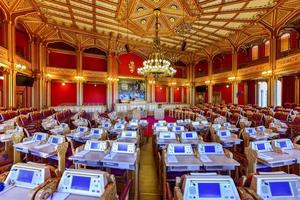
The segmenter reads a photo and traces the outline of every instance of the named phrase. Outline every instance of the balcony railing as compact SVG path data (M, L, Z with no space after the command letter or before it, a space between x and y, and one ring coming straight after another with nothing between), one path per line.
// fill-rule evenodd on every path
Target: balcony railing
M254 60L244 63L239 64L238 68L240 69L249 67L257 65L262 64L269 62L269 57L267 56L268 57L263 57L256 60Z
M277 53L277 57L275 58L279 59L290 55L295 54L300 52L300 48L296 48L298 49L291 49L283 52L279 52Z

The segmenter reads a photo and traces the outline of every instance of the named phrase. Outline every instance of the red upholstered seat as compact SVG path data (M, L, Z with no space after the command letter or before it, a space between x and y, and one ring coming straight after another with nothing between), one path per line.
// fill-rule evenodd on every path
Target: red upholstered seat
M33 121L37 121L42 120L42 114L39 112L36 111L34 112L29 113L30 120Z
M228 120L230 123L237 126L238 123L240 118L240 114L236 113L235 113L231 115Z

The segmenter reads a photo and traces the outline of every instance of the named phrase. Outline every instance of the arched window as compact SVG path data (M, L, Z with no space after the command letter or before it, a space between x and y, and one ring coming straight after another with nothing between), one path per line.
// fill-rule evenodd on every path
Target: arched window
M288 51L290 48L290 33L287 33L283 34L280 38L280 45L281 49L280 47L280 52Z
M256 60L259 58L258 54L259 56L258 48L259 50L258 45L256 45L252 47L252 60Z
M269 40L264 43L265 45L265 57L268 57L270 53L270 41Z

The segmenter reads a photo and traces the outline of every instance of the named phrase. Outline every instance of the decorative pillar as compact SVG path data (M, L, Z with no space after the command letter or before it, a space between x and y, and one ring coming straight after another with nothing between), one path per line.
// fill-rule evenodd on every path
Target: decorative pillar
M209 57L208 62L208 72L209 84L207 85L208 89L208 103L212 103L213 91L212 76L213 59L212 57Z
M166 102L169 102L170 104L169 91L169 86L166 86Z
M294 102L297 103L299 103L299 92L300 88L299 81L299 76L296 76L295 79L295 98Z
M207 85L208 91L208 103L212 103L213 95L213 85L214 84L210 83Z
M248 103L248 83L246 80L244 83L244 100L246 106Z
M154 83L152 85L152 95L151 95L152 97L152 101L150 102L155 102L155 90L156 84L154 80Z
M237 97L238 89L238 82L237 81L233 81L232 84L232 103L234 104L238 104L238 95Z
M106 92L107 98L107 109L110 110L112 109L112 105L113 101L112 96L112 85L111 81L108 81L106 82L107 86ZM107 61L108 77L111 77L112 76L113 64L113 58L114 58L111 51L108 52Z
M50 107L51 105L51 79L48 79L46 83L47 85L47 102L46 103L47 107Z
M170 103L174 103L174 86L170 86Z
M272 73L269 79L268 80L268 105L271 106L276 106L278 102L277 101L277 78L274 73L276 69L276 59L277 45L277 41L276 34L277 33L273 32L270 41L270 49L269 64L272 71Z
M15 99L16 93L16 77L15 62L15 25L14 20L9 20L6 25L7 25L7 43L8 57L8 61L11 65L10 64L10 69L8 72L6 79L7 87L4 96L6 96L7 100L7 101L6 105L9 107L15 107L16 103L16 97Z
M234 80L232 83L232 103L234 104L238 104L238 95L237 97L238 89L238 82L236 81L238 65L238 53L235 47L233 47L232 58L232 69Z
M83 104L83 82L82 78L81 78L83 74L82 69L82 52L83 52L80 46L79 46L77 51L76 52L77 64L76 62L77 66L77 77L78 75L77 80L77 104L78 106Z
M9 78L10 69L9 71L9 69L5 69L3 72L3 78L4 76L3 85L3 106L7 108L8 106L9 108L9 80L8 82Z

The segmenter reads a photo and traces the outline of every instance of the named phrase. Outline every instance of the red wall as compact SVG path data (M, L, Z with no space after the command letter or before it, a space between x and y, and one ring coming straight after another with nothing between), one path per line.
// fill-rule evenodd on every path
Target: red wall
M182 87L175 87L174 90L174 102L181 102L182 98Z
M297 49L298 47L298 43L297 32L296 31L292 31L290 34L290 45L291 49Z
M167 102L166 95L166 91L167 87L165 86L158 86L158 84L155 88L155 102Z
M107 63L106 59L104 59L93 57L87 56L83 56L82 64L83 70L88 70L97 71L106 72L107 70Z
M141 57L135 54L131 53L126 53L128 54L123 54L119 56L119 61L118 74L121 76L139 76L137 72L137 69L143 66L143 61L145 60ZM131 73L128 64L129 66L130 61L134 61L135 65L135 68L133 73Z
M226 104L228 103L232 103L232 85L230 84L217 84L219 85L214 85L213 88L213 92L221 92L221 97L222 101L224 100ZM228 89L227 87L226 89L226 85L229 85Z
M232 69L232 54L220 54L216 56L215 56L213 60L213 74L220 73L233 70Z
M96 84L84 83L83 86L83 104L106 104L107 97L106 92L106 85L104 84Z
M53 106L57 106L61 104L76 104L77 95L76 84L77 83L65 83L64 87L61 82L51 82L51 105Z
M75 69L77 68L76 63L77 63L77 59L75 54L69 54L54 52L51 51L48 56L49 56L49 66L56 67L67 68L71 69Z
M255 85L257 83L253 80L249 80L248 82L247 80L248 88L248 104L256 104L255 99Z
M208 61L206 60L201 60L203 61L198 61L200 62L196 64L195 67L195 77L200 77L207 76L208 74Z
M295 96L295 77L293 76L286 76L282 78L282 105L284 105L286 103L290 103L294 102Z
M187 72L186 67L175 67L176 71L175 75L173 76L176 78L187 78Z
M17 29L16 28L16 33L15 31L16 37L16 51L17 55L18 55L28 60L29 60L29 42L29 36L24 32Z
M245 104L244 99L245 94L244 87L244 82L242 82L238 84L238 103L239 105L243 105ZM237 95L236 93L235 95Z

